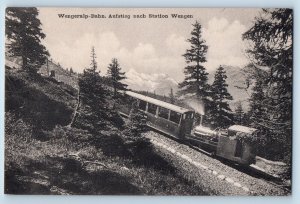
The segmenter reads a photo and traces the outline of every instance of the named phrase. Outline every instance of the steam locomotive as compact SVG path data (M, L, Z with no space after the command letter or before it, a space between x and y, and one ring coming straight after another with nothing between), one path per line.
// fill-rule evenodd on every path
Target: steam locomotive
M254 163L256 154L255 153L255 149L251 143L239 139L240 134L244 137L258 137L258 130L253 128L237 125L230 126L227 130L212 130L201 125L194 127L194 123L195 111L162 101L140 94L130 91L125 92L126 99L124 103L120 108L120 113L125 116L129 116L132 108L132 104L136 104L136 105L140 111L144 112L147 118L147 125L153 129L181 141L190 143L202 149L206 149L218 157L243 165L249 165Z

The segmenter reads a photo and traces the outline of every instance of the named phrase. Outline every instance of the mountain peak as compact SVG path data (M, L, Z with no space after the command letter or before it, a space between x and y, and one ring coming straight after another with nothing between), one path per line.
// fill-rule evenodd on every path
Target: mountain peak
M127 79L123 81L127 83L129 88L134 90L141 91L155 92L156 94L163 95L169 95L171 87L173 89L174 93L177 91L177 87L178 83L175 80L165 73L153 74L140 73L133 69L130 69L126 74Z

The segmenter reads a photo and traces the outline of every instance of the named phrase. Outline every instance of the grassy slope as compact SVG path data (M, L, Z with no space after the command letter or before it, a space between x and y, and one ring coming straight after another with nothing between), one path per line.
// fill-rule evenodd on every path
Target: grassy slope
M69 122L76 103L76 90L61 84L56 83L37 76L31 76L23 72L6 71L6 94L5 161L5 192L20 194L137 194L160 195L205 195L211 192L205 192L192 182L183 178L176 168L153 150L151 145L146 141L139 143L140 147L132 150L122 137L122 133L116 130L97 136L89 134L89 132L80 129L65 127Z
M27 74L23 72L18 72L6 71L6 99L5 106L6 112L8 111L16 113L16 114L27 122L31 123L36 129L52 130L56 124L67 125L70 121L70 117L76 102L76 90L62 84L58 84L53 81L47 80L37 75L35 76Z

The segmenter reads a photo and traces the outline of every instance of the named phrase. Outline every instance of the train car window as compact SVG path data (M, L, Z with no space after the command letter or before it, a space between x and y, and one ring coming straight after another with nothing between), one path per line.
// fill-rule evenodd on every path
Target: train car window
M139 109L145 111L146 109L147 102L140 100L139 105Z
M191 119L192 117L192 113L188 113L190 112L186 113L183 115L183 119Z
M156 115L156 113L157 105L156 105L149 103L148 106L148 112L154 115Z
M165 118L163 119L168 119L169 114L169 110L165 108L161 107L159 107L159 115L158 113L159 117Z
M170 116L170 121L174 122L178 124L179 124L181 116L181 114L173 111L171 111Z

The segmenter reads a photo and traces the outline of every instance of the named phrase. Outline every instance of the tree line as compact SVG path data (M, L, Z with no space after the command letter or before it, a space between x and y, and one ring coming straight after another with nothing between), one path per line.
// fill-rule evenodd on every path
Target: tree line
M193 25L193 29L191 33L191 37L187 40L190 44L190 48L185 51L184 57L187 65L184 70L185 78L183 82L179 84L180 91L177 94L204 103L205 107L206 123L212 127L227 127L231 124L238 123L257 128L262 132L258 149L259 154L272 159L276 159L284 160L290 164L291 157L292 123L292 89L293 49L293 11L290 9L262 9L260 16L256 17L254 23L251 28L242 35L243 40L249 42L249 48L247 52L250 62L250 66L256 67L256 71L249 76L247 80L252 82L253 87L249 102L250 106L249 112L245 113L239 101L234 114L227 103L233 98L227 91L226 72L221 65L217 70L212 85L208 85L208 73L203 65L206 61L206 56L208 48L202 36L202 26L198 21ZM262 68L267 74L261 74Z

